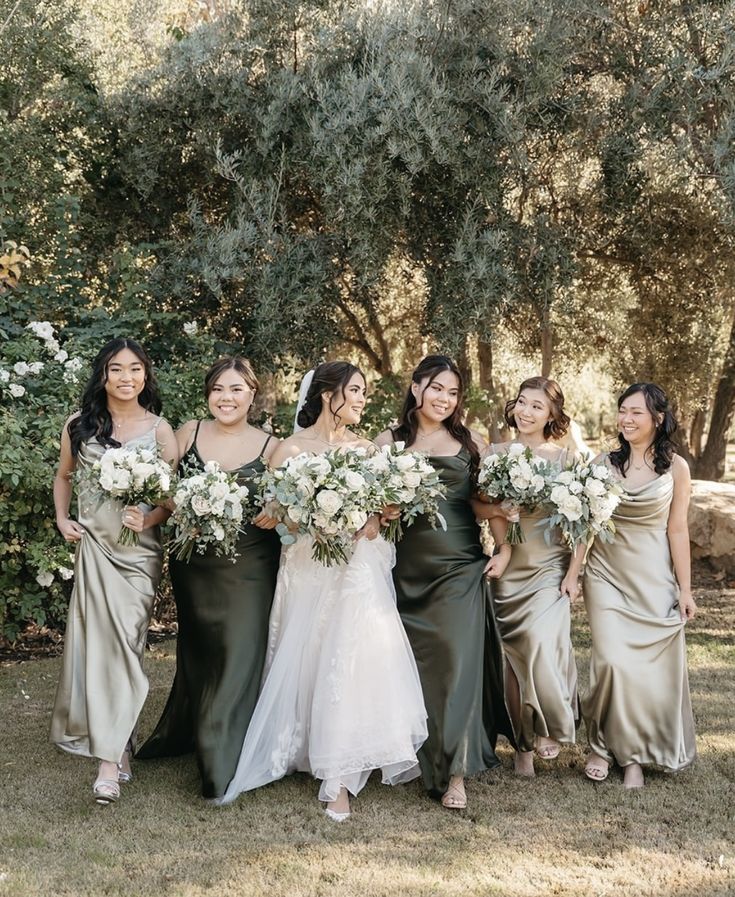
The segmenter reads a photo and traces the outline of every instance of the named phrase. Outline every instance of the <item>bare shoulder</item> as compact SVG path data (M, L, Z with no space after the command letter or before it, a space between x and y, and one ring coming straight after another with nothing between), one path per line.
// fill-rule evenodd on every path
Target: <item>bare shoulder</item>
M192 435L196 428L198 421L195 419L191 419L181 425L176 432L177 439L187 438Z
M289 459L309 450L304 447L303 441L299 439L298 433L279 442L268 458L270 466L279 466Z
M156 424L156 428L158 437L171 438L176 438L171 424L163 417L160 416Z
M379 434L377 436L374 440L374 444L379 447L380 447L392 444L394 441L394 437L392 432L390 429L386 429Z
M596 465L604 464L609 466L609 457L607 452L602 452L595 456L590 463Z
M81 415L81 411L76 411L69 416L66 420L62 428L66 431L68 427L74 420L78 419Z
M691 482L691 474L689 466L685 460L681 455L673 454L671 465L671 472L675 483L680 483L684 486L689 486Z
M280 445L282 444L280 439L275 435L267 433L259 428L256 428L257 432L262 435L264 448L263 446L262 456L266 461L270 461L270 460Z

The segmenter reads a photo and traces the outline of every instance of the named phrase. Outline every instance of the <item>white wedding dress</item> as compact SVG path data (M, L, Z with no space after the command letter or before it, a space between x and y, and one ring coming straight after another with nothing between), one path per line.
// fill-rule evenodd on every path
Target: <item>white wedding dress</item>
M240 794L297 771L306 771L322 781L319 800L336 800L342 785L354 796L362 789L372 770L381 769L383 783L396 784L419 776L416 752L427 736L426 713L416 664L399 616L391 574L395 549L381 538L357 541L349 563L327 568L311 559L311 537L301 536L295 544L283 550L269 628L269 642L261 692L244 741L236 772L219 804L230 803Z

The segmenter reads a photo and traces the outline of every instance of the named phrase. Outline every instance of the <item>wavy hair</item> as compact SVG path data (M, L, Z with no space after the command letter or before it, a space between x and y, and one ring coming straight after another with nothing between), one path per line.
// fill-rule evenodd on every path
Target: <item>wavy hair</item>
M75 458L83 442L95 436L99 443L105 447L120 447L120 443L112 437L113 425L107 402L107 395L105 387L108 377L108 367L114 356L124 349L128 349L140 360L144 367L145 381L144 388L137 398L138 404L156 415L160 413L162 405L150 357L140 344L129 338L114 338L105 344L94 359L92 365L92 371L82 395L81 402L80 415L71 421L68 426L72 453Z
M359 374L365 382L365 375L360 368L348 362L342 361L324 362L316 367L303 405L299 411L297 418L297 422L300 427L305 429L315 423L322 411L322 393L331 392L330 409L334 419L335 426L339 425L339 412L345 403L344 390L354 375ZM341 393L342 402L336 408L332 407L337 393Z
M508 426L517 430L514 415L514 411L518 400L524 389L533 389L542 391L548 400L551 410L552 420L547 422L544 427L543 434L545 439L560 439L565 435L571 422L570 417L563 411L564 401L564 395L558 383L554 380L540 376L524 379L519 388L516 398L506 403L504 417Z
M458 378L459 389L456 406L452 414L441 423L450 434L455 439L468 451L471 461L471 474L475 478L480 462L479 453L470 431L462 421L463 416L464 384L462 376L456 364L448 356L436 354L427 356L421 361L412 374L412 383L420 385L426 379L426 384L421 391L418 403L410 385L399 416L398 426L392 430L395 441L404 441L407 447L414 444L418 431L417 411L422 407L425 390L441 372L449 371Z
M655 435L650 447L653 451L653 463L655 472L660 475L669 470L676 450L676 443L672 438L679 426L672 411L666 394L661 387L654 383L642 382L630 385L618 399L618 410L630 396L640 392L644 397L646 406L655 422L662 418L656 425ZM618 435L619 448L609 453L610 462L624 476L630 464L631 449L630 444L620 431Z
M259 387L259 382L249 361L241 356L223 356L216 360L207 371L204 378L204 398L208 399L219 377L228 370L233 370L243 378L254 394Z

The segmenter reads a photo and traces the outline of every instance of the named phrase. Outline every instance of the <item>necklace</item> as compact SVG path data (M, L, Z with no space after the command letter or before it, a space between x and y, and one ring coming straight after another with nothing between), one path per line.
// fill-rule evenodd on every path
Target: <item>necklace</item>
M640 471L645 468L652 469L645 456L642 464L638 465L634 464L631 457L631 465L635 470Z
M340 439L333 442L324 439L313 433L308 437L323 444L332 447L344 444L346 441L345 436Z
M426 439L443 429L445 429L441 423L439 426L432 430L426 433L422 433L417 429L416 439Z

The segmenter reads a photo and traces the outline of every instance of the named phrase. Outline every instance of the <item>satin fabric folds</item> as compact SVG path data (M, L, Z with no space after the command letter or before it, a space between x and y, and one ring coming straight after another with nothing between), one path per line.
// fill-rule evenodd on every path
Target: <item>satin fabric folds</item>
M281 544L276 532L246 524L237 543L238 558L218 557L210 549L203 554L193 553L189 563L170 558L170 572L177 608L178 630L176 675L166 706L154 731L136 756L142 760L195 752L202 781L202 795L206 798L221 797L234 774L242 745L257 699L266 652L269 615L274 594ZM265 465L258 458L237 470L238 483L253 492ZM205 466L194 443L183 459L189 468Z
M627 493L614 513L616 532L613 543L594 542L587 562L584 591L592 638L590 687L582 706L591 748L602 757L623 767L632 763L657 765L674 771L692 764L696 754L694 725L689 690L684 629L677 605L678 589L673 570L666 529L673 492L673 477L667 472L654 481Z
M162 566L162 555L159 531L156 526L141 532L138 546L122 546L117 542L122 522L122 503L112 500L100 504L80 484L77 519L86 531L77 545L75 559L75 580L68 613L62 669L52 717L51 740L66 751L118 763L128 740L132 736L148 691L148 681L141 667L147 630ZM106 450L93 438L81 446L78 459L79 466L93 464ZM155 429L129 442L127 446L156 449Z
M448 528L433 529L426 518L420 517L408 528L397 546L397 560L394 572L399 611L415 656L428 714L429 737L419 752L424 785L436 797L445 792L451 775L471 775L499 765L495 750L498 733L514 739L504 700L502 652L490 601L490 589L482 573L487 560L482 550L479 528L469 501L472 493L469 454L463 449L455 456L433 456L429 458L447 489L446 498L439 503Z
M516 735L520 750L533 751L536 735L549 737L561 743L575 743L578 716L577 673L570 635L571 622L569 600L559 589L569 563L569 550L561 543L557 530L553 531L549 545L544 538L544 526L539 525L546 512L522 513L520 520L525 542L512 546L511 560L502 577L493 583L495 613L506 656L518 681L520 698L520 719Z

